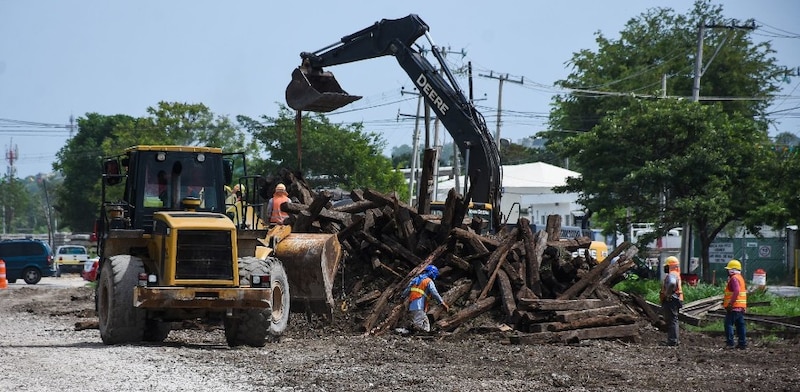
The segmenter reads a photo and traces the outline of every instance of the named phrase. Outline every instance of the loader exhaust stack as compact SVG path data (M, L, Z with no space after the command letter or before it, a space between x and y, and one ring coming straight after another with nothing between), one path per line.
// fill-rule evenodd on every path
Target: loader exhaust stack
M301 66L295 69L292 74L292 79L286 89L285 95L288 106L296 110L302 111L323 112L331 112L357 100L363 97L349 94L341 88L332 73L326 71L310 69Z

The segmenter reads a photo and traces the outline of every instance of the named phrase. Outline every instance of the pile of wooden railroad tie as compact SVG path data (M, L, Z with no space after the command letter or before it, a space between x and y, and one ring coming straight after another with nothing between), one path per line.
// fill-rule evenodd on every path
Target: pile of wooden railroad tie
M339 274L346 274L349 282L339 289L350 298L348 312L360 312L359 329L370 334L382 334L405 325L406 303L400 294L411 279L432 264L441 269L437 287L450 308L449 313L439 306L433 306L429 312L440 331L464 330L478 323L491 324L499 330L506 329L521 342L569 342L586 339L614 339L637 340L640 315L650 310L641 298L635 299L611 289L634 265L633 256L639 251L629 243L620 244L603 262L597 263L587 251L576 257L578 248L589 249L590 238L559 239L560 216L548 216L547 230L533 233L526 218L520 218L516 225L507 225L496 235L478 235L474 229L483 224L479 217L465 222L466 203L453 189L448 196L443 216L423 215L396 198L368 190L351 191L352 203L331 207L332 192L312 192L303 182L289 175L278 180L288 185L293 202L283 205L295 232L321 232L337 234L346 255Z

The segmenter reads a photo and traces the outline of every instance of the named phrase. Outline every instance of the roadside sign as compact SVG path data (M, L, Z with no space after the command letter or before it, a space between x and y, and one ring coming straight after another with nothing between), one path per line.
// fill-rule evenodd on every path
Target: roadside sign
M712 243L709 248L709 263L718 263L725 264L730 260L734 258L734 244L731 242L721 242L717 243Z

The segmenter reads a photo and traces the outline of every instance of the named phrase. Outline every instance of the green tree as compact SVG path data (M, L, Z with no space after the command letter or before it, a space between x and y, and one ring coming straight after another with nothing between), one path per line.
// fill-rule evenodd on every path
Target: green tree
M70 228L75 231L86 232L93 230L94 223L98 216L101 200L101 189L100 185L102 157L109 154L103 152L103 145L110 146L114 144L112 140L116 129L132 127L136 120L132 117L125 115L106 116L95 113L89 113L84 117L77 118L78 132L58 151L54 165L54 169L61 172L64 177L63 183L55 189L55 199L54 203L61 216L60 228Z
M593 130L565 140L560 144L564 154L572 157L580 167L586 168L578 178L568 178L566 186L557 188L561 192L580 192L579 202L590 210L606 217L612 226L605 229L627 232L628 224L635 222L657 222L657 235L663 235L671 228L679 226L689 219L701 244L701 256L704 279L710 281L709 246L718 233L728 224L735 221L749 222L751 231L759 232L751 215L769 200L769 189L766 182L768 170L774 160L764 147L769 142L765 131L754 121L739 115L728 116L719 105L705 105L684 100L664 99L651 101L641 101L607 115Z
M583 192L588 208L607 222L606 229L621 229L633 220L658 223L662 231L690 220L702 245L703 273L708 273L707 245L727 223L737 221L756 231L768 214L777 218L781 207L764 195L771 190L763 180L776 165L774 159L757 147L770 144L766 139L767 125L763 115L785 73L785 68L777 65L770 42L753 43L751 29L731 28L740 25L724 18L722 7L705 0L698 0L685 16L669 8L654 8L628 21L617 40L597 33L597 51L585 50L575 53L570 61L572 73L557 85L571 90L568 94L555 97L550 116L551 129L546 134L561 157L569 160L571 168L582 173L583 180L570 182L565 189ZM699 26L706 26L703 36L704 50L703 73L700 79L700 103L678 102L666 98L663 103L641 102L662 97L681 97L687 102L692 95ZM667 165L659 154L666 151L678 161ZM666 79L666 89L662 88L662 77ZM713 109L700 109L713 103Z
M800 175L800 145L787 134L778 135L775 144L763 146L772 157L767 178L767 187L770 191L770 199L753 212L755 222L763 222L777 228L781 228L787 225L800 223Z
M507 146L501 146L501 160L503 165L514 165L535 162L543 162L554 165L561 166L563 162L553 151L548 148L532 148L519 144L511 143Z
M29 212L35 205L30 195L26 190L25 185L20 179L5 175L0 181L0 213L2 213L2 229L8 233L14 233L22 231L30 232L34 230L29 218Z
M135 145L157 144L170 145L193 145L219 147L226 151L243 151L246 147L244 133L238 130L229 118L224 116L215 116L203 103L193 104L161 101L156 107L147 107L148 116L136 119L134 121L122 124L114 128L112 137L106 139L104 150L108 155L119 153L120 147L125 148Z
M569 62L573 70L565 80L556 81L556 85L573 90L568 94L554 97L554 107L550 115L551 130L547 135L552 141L572 136L574 131L590 131L609 112L633 104L636 100L635 96L659 96L663 94L672 96L691 97L692 93L699 26L708 24L733 25L731 21L724 19L722 5L712 5L708 0L697 0L689 14L682 15L669 8L654 8L628 21L618 40L610 39L598 32L596 37L597 51L585 49L575 53ZM708 27L704 31L704 71L700 80L700 97L720 97L725 113L739 113L748 118L757 118L771 102L770 95L779 89L786 68L777 65L769 42L754 43L751 39L752 30ZM666 77L666 91L662 91L662 77ZM725 97L745 98L754 97L758 99L725 99Z
M346 189L369 188L382 192L398 192L398 197L407 198L407 191L402 173L393 168L389 159L381 154L385 144L378 133L364 131L362 123L343 125L332 124L323 114L304 114L302 121L302 133L301 137L302 153L301 169L306 180L315 186ZM264 173L277 173L280 168L298 168L298 143L295 127L295 117L294 112L281 105L277 117L262 116L263 123L245 116L237 116L238 121L265 149L269 159L262 162L260 166Z
M411 161L413 153L413 148L406 144L401 145L393 147L391 153L391 162L393 167L406 168L411 168Z

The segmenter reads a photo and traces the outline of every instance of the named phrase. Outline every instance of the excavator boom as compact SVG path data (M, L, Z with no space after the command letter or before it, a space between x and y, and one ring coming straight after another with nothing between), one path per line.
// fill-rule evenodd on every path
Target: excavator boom
M343 90L330 72L324 71L323 67L339 65L384 56L394 56L450 134L467 163L467 171L470 184L470 196L473 201L499 206L502 177L499 149L487 127L484 118L464 95L438 49L430 39L428 25L414 14L398 19L384 19L371 26L344 37L338 42L317 51L301 53L302 64L292 72L292 80L286 88L286 103L295 110L326 112L336 110L362 97L349 94ZM432 51L440 67L436 69L413 45L423 34L431 43ZM494 209L492 218L495 228L501 225L500 209Z

